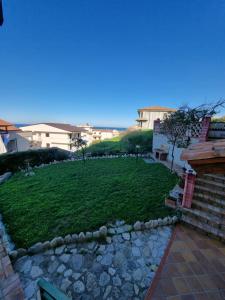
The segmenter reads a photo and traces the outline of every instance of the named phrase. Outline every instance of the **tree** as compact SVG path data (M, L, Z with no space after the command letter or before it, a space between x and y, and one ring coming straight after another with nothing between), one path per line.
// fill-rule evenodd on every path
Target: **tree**
M225 106L225 100L220 100L215 103L211 104L206 104L193 108L188 107L190 106L184 106L180 107L177 111L166 115L162 123L162 127L161 128L163 133L167 135L169 143L173 144L172 145L172 150L171 157L172 155L171 167L171 171L173 170L174 158L174 151L176 146L184 148L188 147L191 141L192 131L193 127L198 124L207 116L212 116L218 113L218 108Z
M74 138L72 143L72 147L73 145L76 149L77 150L81 150L82 154L82 159L84 164L85 162L85 155L87 144L87 142L81 138Z

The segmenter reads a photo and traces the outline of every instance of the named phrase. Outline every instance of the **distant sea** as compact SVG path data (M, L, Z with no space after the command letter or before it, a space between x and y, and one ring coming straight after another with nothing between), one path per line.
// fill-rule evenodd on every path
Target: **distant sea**
M99 129L104 129L115 130L113 129L120 131L124 131L128 128L118 127L108 127L94 126L94 128ZM22 123L13 124L17 127L27 126L31 124L28 124Z

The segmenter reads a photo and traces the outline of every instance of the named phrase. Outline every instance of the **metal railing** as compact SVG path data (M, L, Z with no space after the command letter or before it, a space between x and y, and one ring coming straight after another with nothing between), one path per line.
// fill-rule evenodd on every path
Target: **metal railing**
M38 284L40 291L40 295L42 300L70 300L70 299L53 285L45 280L44 279L40 279L38 282Z

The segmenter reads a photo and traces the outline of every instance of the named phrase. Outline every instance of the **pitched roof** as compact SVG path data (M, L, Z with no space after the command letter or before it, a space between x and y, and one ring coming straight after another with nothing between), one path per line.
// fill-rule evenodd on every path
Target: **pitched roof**
M59 123L42 123L40 124L45 124L59 129L71 132L82 132L87 131L84 128L75 126L69 124Z
M156 106L149 106L151 107L147 107L138 109L138 111L153 111L168 112L173 112L177 110L175 109L166 107Z
M20 129L16 127L12 124L4 120L0 119L0 131L9 131L7 132L12 131L21 131Z

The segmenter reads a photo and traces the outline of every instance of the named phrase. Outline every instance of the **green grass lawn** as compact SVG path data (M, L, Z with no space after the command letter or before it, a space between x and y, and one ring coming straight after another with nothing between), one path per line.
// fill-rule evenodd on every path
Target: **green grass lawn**
M169 172L167 168L160 164L147 164L141 159L136 163L134 158L121 159L115 159L93 160L87 161L85 167L82 161L57 164L35 170L36 175L31 177L25 177L23 173L17 173L7 182L0 186L0 210L13 240L18 247L27 247L39 241L45 241L57 236L63 236L69 233L92 230L108 222L118 219L123 219L130 223L139 220L143 221L168 215L171 211L164 207L164 198L177 181L177 177Z

